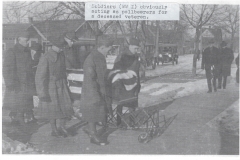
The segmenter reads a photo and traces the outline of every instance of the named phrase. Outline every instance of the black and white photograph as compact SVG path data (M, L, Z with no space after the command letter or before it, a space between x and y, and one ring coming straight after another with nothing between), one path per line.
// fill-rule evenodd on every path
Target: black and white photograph
M2 1L2 8L2 155L22 154L49 155L165 155L232 155L239 158L239 1L234 1L201 1L157 1L153 2L141 1L81 1Z

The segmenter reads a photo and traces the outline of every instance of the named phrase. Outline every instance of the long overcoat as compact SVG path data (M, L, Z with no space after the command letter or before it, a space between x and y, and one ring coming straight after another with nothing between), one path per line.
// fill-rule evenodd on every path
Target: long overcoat
M208 78L212 78L213 74L216 78L219 74L218 63L219 63L218 58L218 56L217 56L219 52L218 48L217 48L213 46L214 47L207 47L204 51L202 55L202 69L205 69L206 73L206 77ZM212 71L211 69L214 67L214 68Z
M36 84L37 94L40 100L39 105L40 113L42 117L49 119L57 119L70 117L73 113L72 103L68 86L67 87L67 83L65 61L64 53L62 52L58 53L54 51L51 49L41 57L40 61L37 68L35 79Z
M224 47L226 48L222 48L220 51L220 53L218 57L220 58L218 58L219 60L219 72L220 76L230 76L231 74L231 65L234 59L234 55L232 50L230 48Z
M33 96L35 92L34 82L33 61L31 57L31 53L29 48L23 46L18 43L15 46L7 51L4 56L3 67L3 75L6 88L3 101L3 106L8 108L9 109L13 112L26 112L30 111L31 112L33 108Z
M85 61L83 66L84 78L82 87L81 102L81 108L83 116L83 119L88 122L103 122L106 115L106 111L107 111L105 98L106 94L106 73L107 69L106 64L106 60L104 56L99 52L95 49L88 55L88 56Z

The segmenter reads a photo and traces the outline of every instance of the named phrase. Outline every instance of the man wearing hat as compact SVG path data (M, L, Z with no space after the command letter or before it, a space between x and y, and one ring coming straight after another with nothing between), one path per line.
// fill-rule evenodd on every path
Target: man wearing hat
M62 48L65 42L63 35L59 36L52 36L48 38L48 39L52 45L50 50L44 54L41 58L37 68L35 79L37 93L39 100L39 106L41 113L42 117L49 119L51 126L52 131L50 135L57 137L65 137L69 136L69 134L65 127L67 121L73 114L72 102L70 96L69 89L67 85L66 69L65 62L65 57ZM57 120L59 120L59 124L57 127Z
M17 42L13 48L9 49L4 59L3 66L3 76L5 81L6 89L4 100L4 105L11 111L9 116L13 119L17 120L21 125L25 125L24 116L26 114L31 115L34 119L33 112L33 94L35 93L34 88L34 77L31 54L30 50L28 47L28 43L29 37L28 33L24 32L16 39Z
M119 85L118 89L117 86L115 91L119 93L118 97L118 100L130 98L133 98L131 97L125 97L125 95L131 96L127 93L134 93L134 95L131 95L137 97L141 87L140 82L139 69L140 71L140 58L138 54L137 55L140 46L140 42L138 39L134 38L130 38L129 42L129 46L116 58L114 65L113 70L121 70L119 71L123 73L119 73L119 79L121 79L124 86ZM133 111L137 106L138 108L138 100L136 100L132 102L124 105L118 105L117 108L117 114L118 112L117 120L117 125L121 125L121 119L119 115L123 114L122 113L122 108L125 107L129 107L129 109ZM124 76L124 74L125 71L127 75L129 71L129 73L134 73L128 79L127 77L129 76ZM126 88L128 86L133 86L131 90L130 90ZM117 76L116 74L115 78L115 80ZM136 74L136 78L135 76L134 74ZM120 76L123 75L123 77Z
M220 43L221 48L219 54L219 72L218 85L218 89L221 89L223 86L223 89L226 89L227 76L230 76L231 74L231 66L233 59L234 61L234 56L233 51L229 48L227 47L227 43L224 41L222 41L221 45Z
M81 107L83 118L88 124L84 130L90 138L90 142L97 145L106 145L108 142L104 140L97 134L96 127L96 123L101 122L106 123L106 116L107 110L111 111L111 106L108 102L109 97L108 97L106 89L106 73L107 69L105 57L112 48L113 41L108 41L98 41L97 47L89 54L84 63L83 68L84 74L84 78L82 86L81 103ZM109 113L112 115L112 112Z
M202 69L205 69L206 73L207 82L208 86L208 92L206 93L211 93L212 91L212 84L213 82L213 87L215 92L217 91L216 84L216 80L218 76L218 60L217 55L219 51L214 45L214 40L210 41L208 47L203 51L202 56Z

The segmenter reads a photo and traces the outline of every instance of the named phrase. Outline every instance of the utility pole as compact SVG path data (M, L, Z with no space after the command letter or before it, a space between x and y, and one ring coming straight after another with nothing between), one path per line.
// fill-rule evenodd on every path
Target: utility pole
M100 31L98 27L99 27L98 22L99 21L94 21L95 33L95 46L97 46L98 42L99 31Z
M200 45L199 50L200 48L200 54L202 54L203 47L202 38L202 26L200 29Z
M156 34L155 47L155 57L157 57L159 52L158 53L159 47L159 20L157 20L156 23L157 29Z

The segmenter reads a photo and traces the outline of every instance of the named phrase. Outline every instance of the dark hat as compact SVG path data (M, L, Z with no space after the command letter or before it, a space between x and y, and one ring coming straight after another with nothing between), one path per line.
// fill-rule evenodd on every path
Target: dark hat
M34 43L31 45L31 49L37 51L42 51L42 45L38 43Z
M129 46L130 45L140 46L140 41L138 39L134 38L130 38L129 42Z
M48 37L48 41L53 45L59 48L63 48L64 46L65 40L64 39L64 35L59 35L61 36L52 36Z
M227 46L227 43L224 41L222 41L220 45L222 47Z

